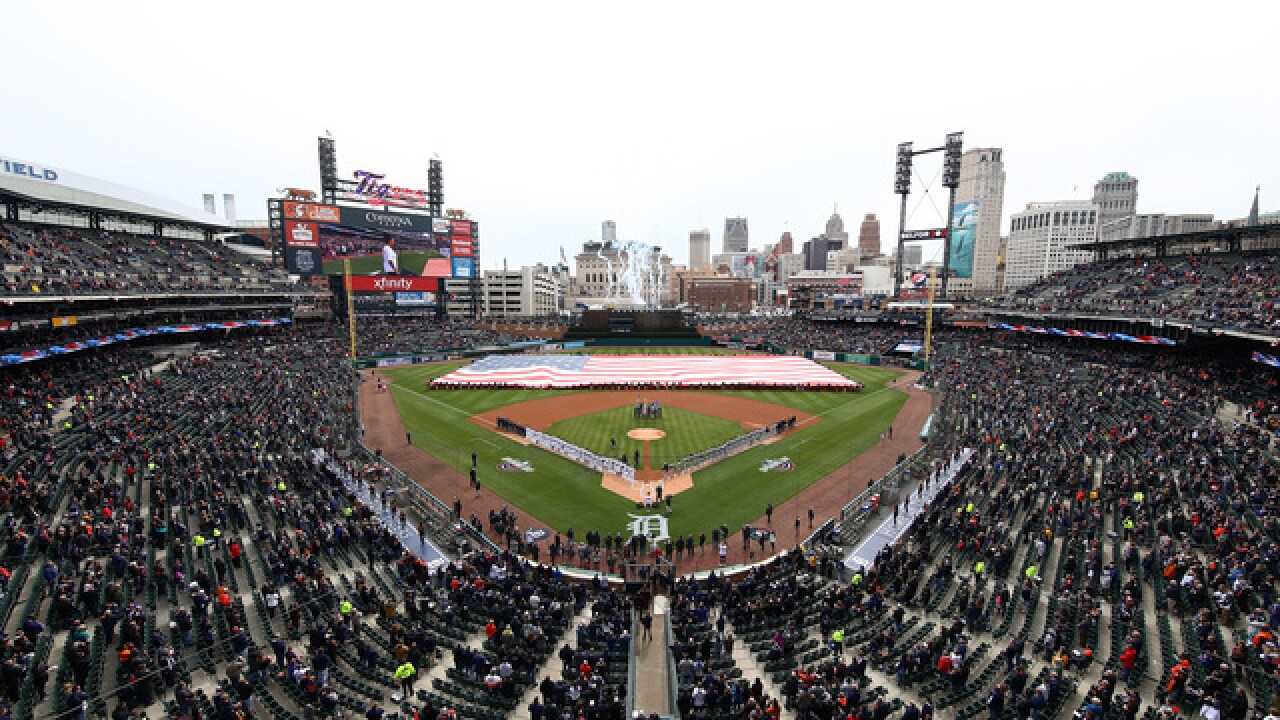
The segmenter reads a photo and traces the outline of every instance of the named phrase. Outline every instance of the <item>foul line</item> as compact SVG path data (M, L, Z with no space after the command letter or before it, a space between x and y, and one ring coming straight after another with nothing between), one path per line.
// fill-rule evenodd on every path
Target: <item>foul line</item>
M452 411L469 419L476 418L485 424L496 428L496 423L484 419L482 416L469 414L468 412L447 404L416 391L409 388L393 384L390 388L394 391L405 392L418 397L425 401L429 402Z

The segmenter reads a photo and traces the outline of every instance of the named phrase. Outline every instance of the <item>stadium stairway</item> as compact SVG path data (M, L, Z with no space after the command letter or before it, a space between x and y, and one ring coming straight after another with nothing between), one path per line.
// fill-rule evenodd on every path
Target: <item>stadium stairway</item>
M652 601L652 639L644 642L637 636L632 644L636 672L635 676L636 686L632 689L635 709L646 713L671 714L677 709L670 707L670 685L671 679L670 648L665 641L669 616L669 601L666 595L656 595Z

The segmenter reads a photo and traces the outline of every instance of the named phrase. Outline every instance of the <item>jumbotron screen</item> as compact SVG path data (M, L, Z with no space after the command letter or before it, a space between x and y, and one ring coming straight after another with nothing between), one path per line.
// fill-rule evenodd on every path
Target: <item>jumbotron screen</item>
M287 269L298 274L346 274L372 276L451 278L470 278L474 276L474 223L468 220L437 218L427 215L301 202L286 201L280 204Z

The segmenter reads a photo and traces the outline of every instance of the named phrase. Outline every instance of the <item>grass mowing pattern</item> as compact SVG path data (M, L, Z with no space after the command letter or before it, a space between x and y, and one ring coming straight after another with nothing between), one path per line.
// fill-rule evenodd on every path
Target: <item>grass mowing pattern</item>
M547 432L602 456L617 458L621 455L633 461L636 452L643 453L643 441L632 440L626 436L627 430L640 427L660 429L667 433L665 438L650 442L651 469L659 470L664 462L674 463L685 456L717 446L749 431L734 421L671 407L663 407L663 418L633 418L633 404L628 404L623 407L555 422ZM616 440L616 450L611 443L611 439Z
M783 538L797 516L807 515L807 507L791 507L786 501L815 481L826 476L878 442L907 399L905 393L884 385L901 374L898 370L871 366L828 364L831 369L867 386L862 393L759 391L730 391L725 394L776 403L824 417L767 446L760 446L695 473L693 488L674 497L671 534L697 535L725 523L733 531L761 516L767 503L775 505L774 523ZM417 446L466 474L473 449L479 456L479 477L484 486L559 530L625 531L628 512L635 512L634 504L600 487L600 475L551 453L516 443L467 420L473 415L518 402L549 396L566 396L589 391L515 389L424 391L427 382L468 363L454 362L386 370L398 409ZM504 472L494 469L504 456L532 461L535 473ZM794 461L794 471L759 473L762 461L785 456ZM850 499L865 488L868 478L854 470L848 478ZM615 429L620 439L633 422L628 414L625 425ZM821 521L835 509L815 508ZM454 493L466 500L461 483ZM451 495L440 498L449 504Z

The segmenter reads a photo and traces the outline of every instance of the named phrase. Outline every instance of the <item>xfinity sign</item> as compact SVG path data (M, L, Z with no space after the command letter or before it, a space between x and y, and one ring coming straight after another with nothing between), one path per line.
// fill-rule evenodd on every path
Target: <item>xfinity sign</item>
M5 173L50 182L56 182L60 176L55 170L30 163L15 161L5 158L0 158L0 168Z
M354 292L438 292L438 280L434 278L428 278L416 276L360 276L352 275L347 280L347 290Z

